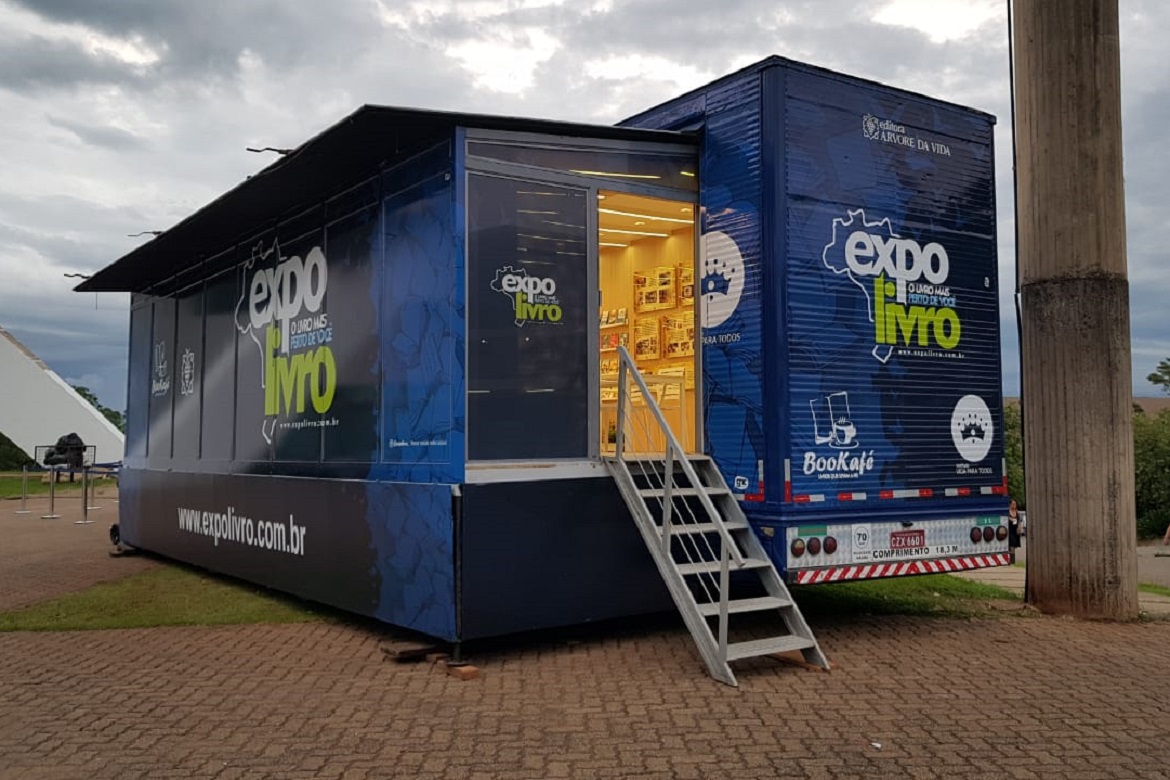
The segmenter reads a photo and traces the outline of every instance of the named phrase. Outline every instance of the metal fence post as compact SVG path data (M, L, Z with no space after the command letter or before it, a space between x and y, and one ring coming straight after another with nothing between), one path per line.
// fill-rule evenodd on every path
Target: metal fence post
M96 485L91 479L90 484L90 497L95 502L87 507L88 510L95 510L100 509L100 506L96 504ZM91 448L89 463L84 466L87 477L96 460L96 448Z
M81 498L82 512L82 519L74 522L74 524L89 524L93 522L89 517L89 510L97 508L89 506L89 502L88 495L90 487L89 476L89 467L84 465L82 469L83 479L83 490Z
M24 465L22 468L22 478L21 487L22 491L21 496L21 504L20 509L16 510L14 514L27 514L31 512L27 507L27 488L28 466Z
M42 516L42 519L55 519L61 516L55 512L55 498L57 475L57 470L55 466L51 466L49 471L50 479L50 502L49 513Z

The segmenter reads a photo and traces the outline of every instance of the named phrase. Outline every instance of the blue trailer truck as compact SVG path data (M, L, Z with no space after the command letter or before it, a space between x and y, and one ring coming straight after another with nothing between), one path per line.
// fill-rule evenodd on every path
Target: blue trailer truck
M969 109L780 58L769 58L612 127L366 105L79 285L81 291L131 291L127 449L121 478L120 539L125 543L454 642L661 610L722 582L719 560L652 561L639 502L658 488L617 480L618 418L656 424L678 444L670 458L703 472L703 484L657 502L715 514L666 545L731 546L734 568L766 570L765 596L692 604L693 621L791 605L786 586L1007 564L992 134L993 117ZM797 645L748 642L721 649L723 660ZM784 616L796 634L808 634L798 616Z
M802 584L951 571L1008 563L1002 404L992 115L774 57L624 121L625 126L692 130L702 135L699 173L705 252L699 274L707 312L702 332L706 446L790 583Z

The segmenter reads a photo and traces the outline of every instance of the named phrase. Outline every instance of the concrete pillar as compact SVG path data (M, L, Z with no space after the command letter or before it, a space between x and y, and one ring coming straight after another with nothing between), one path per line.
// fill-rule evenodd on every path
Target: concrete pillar
M1030 601L1044 611L1088 618L1132 618L1138 614L1131 363L1120 105L1119 21L1117 0L1014 0L1013 21L1015 60L1019 282L1022 316L1022 379L1028 513L1028 584Z

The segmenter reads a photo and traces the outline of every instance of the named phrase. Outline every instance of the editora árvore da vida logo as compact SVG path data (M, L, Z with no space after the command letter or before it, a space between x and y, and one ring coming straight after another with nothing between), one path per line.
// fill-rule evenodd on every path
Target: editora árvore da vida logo
M310 405L316 414L324 414L331 409L337 386L337 368L332 348L333 330L325 305L329 279L326 256L319 246L312 247L304 257L283 255L275 240L268 250L258 243L245 266L247 285L237 306L236 319L238 329L251 338L261 351L265 423L261 431L270 443L276 417L293 417L305 414Z

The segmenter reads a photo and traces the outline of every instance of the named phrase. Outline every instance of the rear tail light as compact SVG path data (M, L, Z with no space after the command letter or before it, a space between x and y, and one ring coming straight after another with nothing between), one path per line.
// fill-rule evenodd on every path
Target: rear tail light
M991 542L995 538L996 532L994 528L990 526L984 526L982 530L982 537L985 542Z
M829 536L825 538L823 546L825 554L830 555L834 553L837 549L838 544L835 537Z
M1008 531L1007 526L1001 525L996 528L996 536L997 540L1002 541L1008 538Z
M803 539L797 538L791 543L791 553L794 557L799 558L804 554L806 546Z
M819 538L814 537L809 539L807 543L807 551L812 555L816 555L820 553L823 544Z
M983 536L982 530L978 527L971 528L970 538L973 543L977 543L982 540Z

